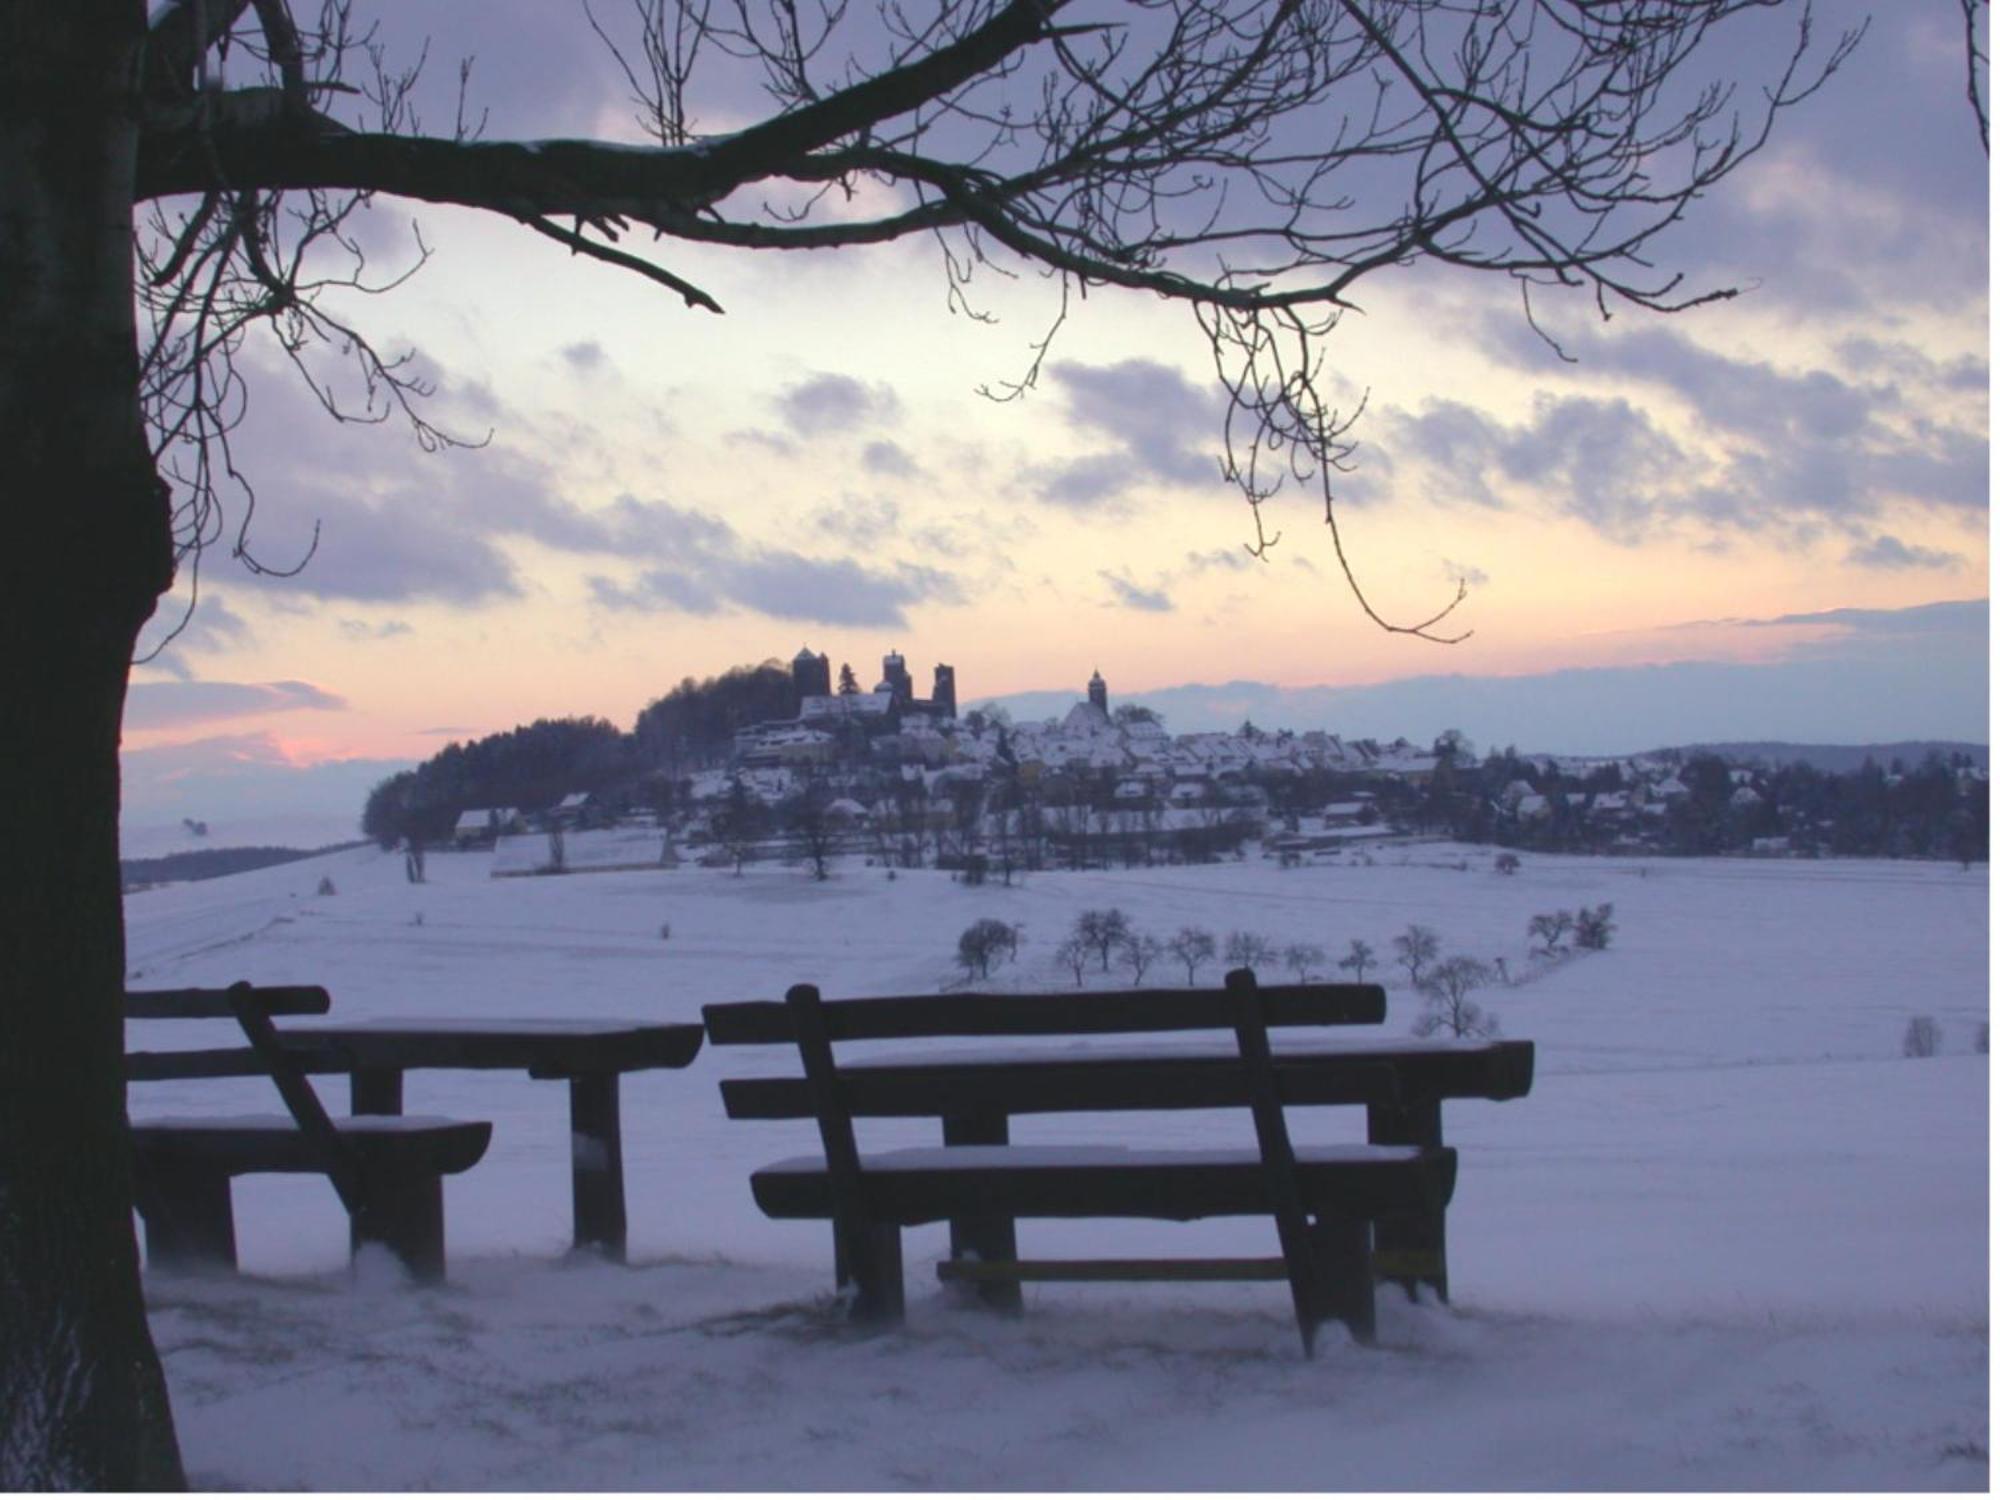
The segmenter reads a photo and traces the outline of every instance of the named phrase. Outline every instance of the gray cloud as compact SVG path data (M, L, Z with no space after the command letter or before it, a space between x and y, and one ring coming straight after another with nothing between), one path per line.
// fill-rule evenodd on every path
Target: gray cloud
M571 555L616 557L651 568L637 586L602 578L593 587L596 598L611 607L677 608L700 614L734 606L829 622L899 623L903 607L920 600L958 602L961 587L951 574L906 564L869 567L821 562L792 552L750 546L724 521L697 509L622 495L608 505L586 510L561 493L561 479L551 466L502 444L413 457L408 449L370 433L367 442L303 409L295 392L281 390L269 404L266 420L290 416L300 435L287 452L266 434L268 467L293 474L286 504L260 518L260 547L266 561L293 564L318 542L308 566L295 579L263 581L273 600L311 598L394 604L430 599L466 607L519 596L525 591L502 543L517 539ZM853 545L876 546L901 520L895 506L880 501L823 513L822 526ZM838 383L810 382L803 410L830 411Z
M1447 558L1442 560L1441 566L1444 577L1454 583L1462 582L1469 588L1476 588L1490 583L1490 576L1482 569L1475 565L1459 562Z
M1851 633L1875 636L1953 638L1985 640L1989 629L1989 600L1983 599L1941 601L1898 609L1847 607L1815 612L1792 613L1774 617L1741 619L1725 622L1751 628L1808 625L1839 625Z
M202 681L133 684L128 691L124 722L129 730L152 730L298 710L335 711L348 707L344 698L306 682L290 680L261 683Z
M1904 397L1895 385L1859 386L1821 369L1790 375L1766 362L1735 360L1699 345L1679 331L1654 324L1611 337L1564 336L1564 343L1581 361L1565 370L1573 376L1597 380L1619 374L1664 385L1688 400L1705 421L1721 429L1768 443L1783 441L1823 443L1841 439L1869 426L1881 413L1901 408ZM1484 321L1481 342L1487 351L1518 369L1550 372L1554 355L1518 315L1493 313Z
M1204 446L1216 443L1221 429L1221 400L1201 390L1174 368L1154 361L1134 358L1102 367L1064 361L1049 368L1066 400L1066 415L1074 426L1115 440L1117 448L1030 470L1029 483L1043 501L1075 508L1093 508L1117 501L1147 481L1178 487L1219 483L1219 470Z
M610 358L598 340L582 340L559 349L559 355L572 370L583 375L591 375L606 371L610 368Z
M863 451L863 466L868 472L892 478L909 479L920 477L922 470L905 450L891 440L878 440L869 443Z
M1148 589L1119 574L1100 570L1099 577L1105 583L1120 606L1145 612L1173 612L1175 605L1162 588Z
M593 597L601 607L624 611L668 610L706 616L736 609L827 624L906 626L905 607L922 602L957 604L966 597L957 577L937 569L901 562L870 568L848 559L814 559L789 550L748 544L720 519L659 502L644 503L623 496L612 509L608 533L622 544L606 550L665 559L663 565L643 570L629 583L599 575L589 579Z
M873 497L847 496L837 503L824 505L812 513L811 524L821 532L856 547L870 547L887 538L900 534L904 528L904 518L901 507L894 501Z
M412 627L405 622L392 620L375 623L352 619L343 619L338 622L338 628L345 638L360 641L388 639L412 635Z
M757 447L782 457L795 457L799 452L799 446L787 436L761 429L738 429L725 434L724 441L729 444Z
M1581 362L1562 365L1518 316L1495 314L1482 321L1481 347L1504 365L1574 385L1648 383L1688 402L1710 442L1690 451L1669 436L1628 397L1542 392L1531 421L1513 427L1462 403L1433 400L1415 414L1391 412L1383 428L1387 444L1432 501L1500 504L1503 478L1545 497L1615 540L1636 544L1665 524L1686 519L1720 532L1788 528L1804 539L1827 526L1852 532L1896 501L1967 513L1983 512L1989 487L1989 449L1984 432L1954 424L1943 392L1984 385L1984 365L1938 364L1907 346L1865 341L1856 348L1859 382L1822 369L1788 373L1764 361L1732 359L1696 344L1679 331L1655 327L1611 337L1564 338Z
M1421 489L1427 499L1440 504L1470 503L1497 509L1503 504L1485 476L1505 443L1504 429L1494 420L1464 403L1433 399L1417 413L1391 413L1383 428L1383 439L1397 451L1399 466L1413 465L1427 474Z
M1030 466L1026 474L1039 498L1046 502L1076 509L1092 509L1118 500L1138 482L1142 468L1125 453L1100 453L1056 464Z
M1186 554L1187 571L1193 575L1198 575L1217 569L1232 571L1242 571L1252 563L1249 553L1240 548L1222 547L1203 552L1190 552Z
M1556 399L1538 398L1533 423L1510 434L1497 456L1501 470L1514 480L1564 495L1565 508L1608 535L1636 541L1659 506L1661 493L1684 470L1685 456L1677 445L1654 427L1649 417L1624 400L1598 401L1575 397Z
M1894 306L1924 305L1956 312L1983 298L1987 285L1987 167L1964 95L1964 46L1955 6L1874 6L1873 24L1857 55L1815 98L1780 121L1774 144L1658 243L1661 263L1687 268L1691 284L1745 286L1760 298L1816 317L1852 312L1880 326L1894 321ZM1823 38L1870 15L1869 0L1823 0L1815 9L1815 36ZM1751 31L1785 27L1792 18L1782 12L1751 20Z
M1855 544L1847 554L1847 562L1851 565L1890 571L1918 568L1945 569L1961 565L1966 561L1961 554L1907 544L1890 534L1878 534L1870 541Z
M1669 504L1669 491L1685 473L1686 457L1674 442L1654 426L1647 415L1622 399L1540 396L1529 422L1512 427L1459 402L1432 401L1417 415L1393 413L1386 425L1387 439L1398 447L1399 461L1423 474L1423 493L1436 503L1470 503L1496 509L1505 504L1493 481L1499 477L1556 500L1560 508L1621 541L1637 541L1651 519Z
M799 436L810 437L832 432L849 432L867 425L892 423L900 418L901 404L893 389L885 384L868 385L852 377L838 374L820 374L784 391L775 401L782 419Z
M1893 378L1905 383L1957 392L1983 393L1989 384L1990 368L1988 362L1969 355L1941 365L1925 352L1910 343L1857 335L1841 340L1834 351L1843 364L1867 374Z
M1911 347L1864 339L1847 340L1852 366L1879 379L1862 385L1821 369L1788 374L1763 361L1735 360L1703 348L1676 330L1651 328L1610 338L1570 342L1583 361L1562 371L1573 380L1641 379L1664 387L1689 402L1707 427L1731 440L1713 492L1689 506L1724 524L1754 526L1789 513L1838 519L1872 514L1889 495L1956 510L1984 508L1987 493L1988 455L1985 433L1965 430L1929 414L1940 393L1984 389L1987 368L1976 360L1940 365ZM1518 318L1496 315L1485 320L1482 345L1503 363L1545 375L1554 372L1551 353Z
M231 608L224 597L211 588L201 587L189 611L188 581L184 576L175 592L162 599L141 634L134 660L183 680L193 675L186 659L189 655L241 646L253 637L247 622Z
M1829 744L1875 743L1930 738L1986 743L1988 735L1987 600L1969 600L1892 610L1843 609L1736 624L1753 625L1838 623L1851 627L1823 641L1793 644L1774 662L1691 661L1510 676L1420 675L1367 686L1281 686L1253 681L1117 689L1121 697L1156 708L1174 733L1232 729L1247 717L1262 725L1388 739L1401 734L1423 744L1447 728L1459 728L1481 745L1514 743L1529 753L1624 754L1689 743L1766 740ZM1072 691L1010 695L995 700L1023 721L1062 712L1076 699Z
M342 474L308 476L295 489L296 504L288 507L284 519L265 526L259 552L264 561L303 566L294 576L255 579L259 588L288 595L378 603L404 603L425 600L472 606L522 595L513 565L484 530L504 533L505 525L467 523L460 508L444 495L425 495L407 483L393 486L377 500L341 486Z

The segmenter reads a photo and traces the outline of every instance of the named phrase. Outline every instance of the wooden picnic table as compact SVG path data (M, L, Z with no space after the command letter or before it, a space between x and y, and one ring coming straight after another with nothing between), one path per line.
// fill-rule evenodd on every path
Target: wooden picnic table
M1119 1035L1078 1040L904 1049L842 1062L839 1073L844 1105L854 1118L938 1118L946 1146L1005 1146L1009 1141L1013 1115L1246 1107L1252 1099L1238 1050L1228 1042ZM1447 1099L1508 1100L1527 1096L1533 1083L1534 1044L1526 1040L1383 1038L1319 1033L1271 1038L1272 1072L1281 1106L1365 1105L1370 1145L1443 1147L1442 1104ZM1448 1296L1443 1207L1421 1216L1385 1217L1375 1224L1375 1263L1380 1274ZM811 1086L806 1077L736 1077L720 1083L727 1113L734 1119L788 1119L813 1114ZM988 1225L979 1237L1005 1245L1012 1228ZM973 1238L966 1225L954 1223L954 1252Z
M576 1018L515 1020L426 1018L377 1020L286 1026L277 1033L287 1049L299 1052L308 1071L344 1071L350 1075L351 1110L354 1115L397 1115L403 1112L403 1074L414 1069L519 1070L534 1078L569 1082L574 1244L622 1260L626 1254L627 1216L622 1163L620 1077L630 1071L687 1067L702 1046L704 1027L690 1023L641 1024L629 1021Z

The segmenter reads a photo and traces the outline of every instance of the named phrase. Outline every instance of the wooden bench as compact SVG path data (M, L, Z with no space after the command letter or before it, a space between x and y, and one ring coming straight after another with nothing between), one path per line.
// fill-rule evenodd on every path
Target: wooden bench
M1286 1087L1272 1057L1268 1028L1380 1023L1387 999L1376 985L1292 985L1261 989L1249 970L1236 970L1219 993L1172 990L1023 996L957 995L823 1001L812 985L795 986L783 1001L712 1005L703 1010L712 1045L795 1043L804 1078L744 1078L722 1083L725 1108L732 1118L814 1118L824 1154L778 1162L751 1174L754 1201L771 1217L832 1220L837 1284L854 1288L852 1312L858 1320L896 1320L904 1309L901 1228L942 1221L951 1223L952 1258L938 1267L942 1279L973 1283L992 1306L1018 1309L1022 1281L1283 1279L1289 1282L1302 1341L1310 1355L1317 1327L1337 1318L1364 1342L1374 1334L1373 1223L1440 1223L1455 1180L1456 1154L1437 1143L1293 1148L1285 1120ZM1227 1215L1272 1217L1283 1254L1275 1258L1027 1260L1016 1252L1016 1219L1124 1217L1181 1220ZM1248 1106L1257 1142L1255 1149L1165 1150L1011 1145L1007 1116L1031 1110L1176 1109ZM1218 1029L1234 1032L1234 1057L1222 1061L1162 1053L1066 1054L1052 1063L1013 1055L839 1064L833 1044L888 1039L1080 1037ZM936 1115L943 1121L944 1147L861 1154L853 1119L870 1115ZM1368 1096L1392 1097L1396 1079L1384 1071Z
M315 1173L328 1177L349 1215L351 1245L384 1244L421 1280L436 1281L445 1271L442 1176L470 1169L487 1150L491 1123L402 1116L330 1118L304 1075L313 1060L286 1050L272 1024L273 1015L319 1015L331 1008L327 991L316 987L256 987L241 982L228 988L126 992L126 1016L132 1020L235 1019L249 1044L242 1047L127 1052L126 1065L130 1083L251 1075L271 1078L286 1113L136 1120L131 1127L137 1206L145 1228L148 1264L158 1269L186 1270L237 1264L231 1181L251 1173Z

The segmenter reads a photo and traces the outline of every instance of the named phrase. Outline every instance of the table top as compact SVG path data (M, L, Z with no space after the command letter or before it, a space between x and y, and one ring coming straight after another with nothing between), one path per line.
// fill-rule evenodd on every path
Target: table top
M320 1054L331 1052L357 1068L425 1068L520 1069L542 1077L686 1067L699 1051L704 1035L701 1025L577 1017L516 1019L470 1018L394 1018L283 1026L277 1034L286 1045Z
M1015 1043L986 1052L960 1046L927 1054L901 1053L840 1064L843 1100L855 1116L940 1116L984 1110L1021 1113L1232 1107L1250 1102L1242 1061L1231 1043L1121 1043L1101 1042L1032 1048ZM1534 1044L1526 1040L1390 1041L1345 1037L1287 1040L1274 1048L1273 1065L1281 1100L1288 1104L1406 1103L1454 1098L1512 1099L1528 1094L1533 1080ZM725 1079L720 1088L732 1118L803 1118L814 1113L809 1085L803 1077Z

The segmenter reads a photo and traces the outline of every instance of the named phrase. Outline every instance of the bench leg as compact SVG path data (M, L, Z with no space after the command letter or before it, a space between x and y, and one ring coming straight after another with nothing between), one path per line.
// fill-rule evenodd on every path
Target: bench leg
M950 1220L950 1255L954 1259L971 1257L990 1262L1019 1260L1015 1220L1004 1216L979 1215ZM991 1111L942 1119L944 1145L1005 1145L1009 1143L1009 1121L1006 1113ZM981 1302L995 1310L1019 1314L1024 1305L1019 1281L982 1281L974 1284L974 1291Z
M441 1176L434 1173L406 1175L377 1172L367 1174L367 1196L363 1207L350 1217L350 1248L356 1252L365 1244L381 1244L395 1254L419 1283L441 1282L445 1272L444 1216Z
M1367 1220L1321 1217L1309 1225L1307 1237L1313 1264L1313 1292L1318 1305L1314 1310L1319 1322L1338 1321L1345 1324L1357 1343L1368 1345L1374 1343L1376 1329L1373 1275L1370 1250L1370 1226Z
M627 1245L627 1213L623 1182L619 1076L614 1073L576 1074L569 1080L572 1141L573 1241L575 1249L593 1248L617 1263L625 1262Z
M1444 1207L1433 1210L1387 1217L1376 1221L1374 1239L1375 1275L1378 1280L1398 1282L1412 1301L1417 1299L1419 1284L1430 1287L1440 1302L1449 1302ZM1439 1101L1417 1101L1400 1107L1373 1103L1368 1106L1368 1133L1370 1144L1442 1146L1441 1106Z
M835 1276L837 1287L855 1286L855 1293L849 1316L854 1321L864 1323L900 1323L905 1313L904 1278L900 1227L892 1224L864 1224L850 1235L844 1235L837 1221L834 1227L835 1251ZM848 1240L858 1241L857 1253L849 1254Z
M403 1114L404 1076L400 1068L355 1068L350 1077L350 1112L355 1115L399 1115Z
M230 1177L223 1173L195 1168L154 1166L142 1169L138 1204L145 1230L147 1261L151 1269L181 1273L236 1269L237 1261Z

